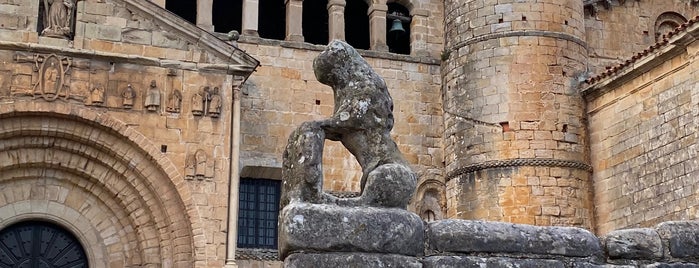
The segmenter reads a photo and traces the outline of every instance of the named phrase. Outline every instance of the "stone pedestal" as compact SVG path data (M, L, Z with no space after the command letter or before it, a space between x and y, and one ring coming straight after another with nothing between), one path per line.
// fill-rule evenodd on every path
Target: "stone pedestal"
M386 253L413 256L421 256L424 251L424 230L423 221L415 214L402 209L367 207L341 207L336 205L301 203L291 203L280 212L279 245L280 257L283 259L295 252L349 252Z

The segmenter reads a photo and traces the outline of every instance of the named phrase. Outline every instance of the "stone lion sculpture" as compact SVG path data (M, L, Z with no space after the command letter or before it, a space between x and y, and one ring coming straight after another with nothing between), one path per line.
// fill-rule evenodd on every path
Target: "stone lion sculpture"
M341 41L333 41L315 59L313 64L315 75L319 82L332 87L335 105L332 117L322 120L305 122L290 135L288 144L284 153L283 174L284 183L281 201L282 207L291 202L304 202L320 204L334 204L342 206L359 206L401 208L405 209L416 187L416 178L391 137L390 132L394 124L393 111L393 103L384 81L350 45ZM340 141L357 160L362 168L361 195L355 198L338 198L323 192L322 155L325 139Z

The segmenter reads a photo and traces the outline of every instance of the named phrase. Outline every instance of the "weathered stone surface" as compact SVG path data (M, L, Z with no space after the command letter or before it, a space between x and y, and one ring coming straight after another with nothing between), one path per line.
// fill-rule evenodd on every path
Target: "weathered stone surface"
M655 228L663 241L669 247L669 252L672 257L693 260L699 260L699 221L672 221L670 222L665 222L660 224Z
M542 254L577 257L593 257L602 255L599 239L587 230L569 227L540 227L528 225L497 222L457 220L442 220L428 224L426 233L428 249L440 252L471 253L483 252L488 253L505 253Z
M541 267L560 268L566 267L564 262L558 260L542 259L519 259L503 257L493 257L489 258L470 256L431 256L433 257L428 257L423 260L423 268L454 268L471 267L494 268L537 268Z
M608 234L604 239L606 250L610 258L637 259L654 259L662 257L662 246L660 238L658 234L655 230L647 228L640 228L638 229L631 229L614 231Z
M417 180L390 134L394 124L392 99L384 81L350 45L341 41L333 41L315 59L313 64L315 75L319 82L332 87L334 95L335 108L332 116L324 120L305 122L291 134L284 154L283 177L285 182L281 200L282 207L290 202L332 203L344 206L372 206L401 208L405 209L416 187ZM362 193L358 198L339 199L322 192L323 187L322 156L325 139L340 141L357 160L362 169L362 175L360 185Z
M424 249L424 232L423 221L416 215L403 209L364 207L340 207L335 205L302 203L294 202L285 207L280 214L279 243L280 255L282 259L296 251L353 252L384 253L392 253L413 256L423 255Z
M418 268L423 267L417 258L406 256L389 254L353 253L302 253L290 255L284 262L284 267L289 268L324 267L342 268L359 267L374 267L379 268L383 267Z
M572 268L633 268L638 266L632 265L625 265L605 264L598 264L587 262L575 262L572 264Z
M699 267L699 264L693 263L652 263L654 264L642 265L639 267L648 268L695 268Z

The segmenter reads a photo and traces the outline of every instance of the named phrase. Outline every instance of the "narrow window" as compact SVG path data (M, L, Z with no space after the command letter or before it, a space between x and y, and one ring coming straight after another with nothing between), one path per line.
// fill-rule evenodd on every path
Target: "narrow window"
M329 43L329 31L328 20L329 18L327 8L328 0L303 0L302 31L304 37L304 41L312 44L325 45Z
M188 21L193 24L196 24L197 6L195 1L189 1L167 0L166 3L166 9L175 14Z
M263 0L259 2L258 29L258 33L260 37L269 39L284 40L285 38L286 12L285 1L279 0L271 1L273 0Z
M366 2L362 0L351 0L346 2L345 13L345 35L347 43L358 49L370 49L370 33L368 11L368 6Z
M279 210L280 190L280 181L276 180L245 178L241 178L239 188L238 236L238 247L243 248L264 248L277 249L277 222Z
M212 22L214 26L214 32L227 33L231 31L231 30L235 30L241 33L242 15L242 0L213 0L212 15Z
M409 15L409 11L402 5L395 3L388 3L387 21L386 19L387 27L387 34L386 41L389 48L389 52L400 54L410 54L410 25L411 19Z

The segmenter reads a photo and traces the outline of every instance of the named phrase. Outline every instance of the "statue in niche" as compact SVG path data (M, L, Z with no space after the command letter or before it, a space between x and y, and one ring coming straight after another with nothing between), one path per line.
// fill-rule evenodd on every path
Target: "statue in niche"
M222 104L221 103L221 98L218 87L214 87L214 88L208 95L208 109L207 114L212 117L216 118L220 116Z
M45 10L43 19L44 27L41 33L42 36L66 38L70 38L72 34L72 23L75 4L73 0L43 0Z
M95 106L101 106L104 102L104 89L101 84L98 83L91 91L90 94L90 99L89 97L90 103L88 104Z
M148 111L158 111L156 110L160 107L161 101L161 97L160 92L157 87L156 81L152 80L150 84L150 88L149 88L145 102L145 106Z
M192 97L192 114L196 116L202 116L205 110L204 108L205 102L205 95L201 95L204 94L208 94L208 87L205 87L203 91L204 92L195 92L193 96Z
M323 204L334 204L340 206L362 206L400 208L405 209L416 188L417 179L399 150L390 133L394 123L392 99L384 81L352 47L344 42L335 40L313 60L313 68L318 81L331 87L334 93L335 108L332 117L322 120L303 122L290 136L283 157L282 177L284 181L281 199L281 207L296 202ZM325 139L340 141L357 160L362 169L362 176L360 181L361 195L355 198L337 198L323 191L322 155Z
M122 91L121 95L122 99L122 107L126 109L130 109L132 108L134 103L134 99L136 95L135 90L133 89L131 84L128 84L126 88Z
M182 96L179 90L175 90L169 95L166 110L168 112L175 113L179 113L181 110L181 106Z

